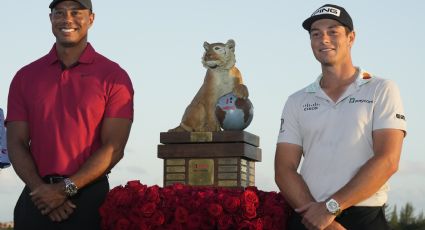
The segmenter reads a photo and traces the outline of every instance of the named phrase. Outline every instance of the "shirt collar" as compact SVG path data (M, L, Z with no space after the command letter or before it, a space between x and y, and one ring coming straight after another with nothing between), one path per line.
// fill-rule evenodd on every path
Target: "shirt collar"
M96 52L95 51L93 47L92 47L90 43L87 43L87 45L83 52L79 58L78 63L84 63L88 64L93 62L95 57ZM47 55L47 60L49 64L53 64L59 61L57 54L56 48L56 44L54 44L50 51Z
M359 73L356 79L355 84L357 88L367 83L373 79L374 77L373 75L368 72L361 69L362 68L356 67L359 69ZM320 74L315 81L308 86L306 87L305 92L310 93L314 93L318 92L321 88L320 85L320 81L323 76L323 74Z

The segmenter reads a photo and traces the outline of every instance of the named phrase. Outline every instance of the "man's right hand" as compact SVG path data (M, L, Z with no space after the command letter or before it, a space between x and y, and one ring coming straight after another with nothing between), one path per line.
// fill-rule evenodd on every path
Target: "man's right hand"
M324 229L327 230L346 230L346 228L344 227L336 221L335 220L326 228Z
M64 203L49 213L48 215L51 221L56 222L60 222L65 220L69 218L69 216L73 213L75 208L76 208L75 204L73 204L70 200L66 200Z
M30 193L32 201L33 201L36 206L41 212L44 216L45 215L49 213L61 205L65 202L67 198L64 191L64 184L62 183L58 183L56 184L43 184L39 186Z

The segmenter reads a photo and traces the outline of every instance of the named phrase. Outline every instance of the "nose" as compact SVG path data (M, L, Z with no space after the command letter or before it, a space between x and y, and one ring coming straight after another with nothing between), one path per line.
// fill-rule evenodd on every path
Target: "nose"
M321 37L320 41L321 39L321 43L325 44L330 42L330 37L327 33L323 33L322 35L321 33L320 39Z
M63 16L63 20L67 21L71 21L72 17L72 12L70 10L66 10Z

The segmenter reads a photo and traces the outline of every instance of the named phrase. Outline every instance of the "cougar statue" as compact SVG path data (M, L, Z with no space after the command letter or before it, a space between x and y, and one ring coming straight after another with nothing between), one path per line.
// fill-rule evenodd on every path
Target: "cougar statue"
M243 85L241 73L235 66L235 44L234 40L228 40L226 44L220 43L212 43L204 42L203 46L205 50L202 59L203 66L207 69L203 84L191 102L186 109L182 118L180 125L173 129L170 129L169 132L197 132L220 131L220 125L215 114L216 103L220 97L231 92L233 92L237 97L246 99L249 96L247 87Z

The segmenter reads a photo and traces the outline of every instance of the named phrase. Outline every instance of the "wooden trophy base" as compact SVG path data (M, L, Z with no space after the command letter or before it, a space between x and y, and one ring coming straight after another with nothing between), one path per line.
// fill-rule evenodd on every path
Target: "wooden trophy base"
M164 132L160 133L160 141L162 144L158 145L158 157L164 159L164 176L163 180L164 186L171 185L175 183L179 183L196 186L246 187L249 186L255 186L255 162L261 161L261 150L259 147L259 137L250 133L243 131L221 131L219 132Z

